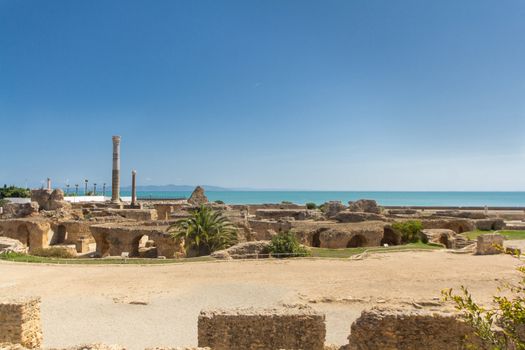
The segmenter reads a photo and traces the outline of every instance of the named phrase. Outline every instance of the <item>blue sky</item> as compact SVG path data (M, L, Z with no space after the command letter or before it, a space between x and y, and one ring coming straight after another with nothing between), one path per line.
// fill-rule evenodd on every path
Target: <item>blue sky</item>
M92 182L111 182L111 135L122 135L122 184L129 185L131 168L138 171L138 184L207 184L230 187L338 190L525 190L525 2L521 0L441 0L245 1L131 1L38 1L0 0L0 183L37 186L48 176L57 184L78 183L85 177Z

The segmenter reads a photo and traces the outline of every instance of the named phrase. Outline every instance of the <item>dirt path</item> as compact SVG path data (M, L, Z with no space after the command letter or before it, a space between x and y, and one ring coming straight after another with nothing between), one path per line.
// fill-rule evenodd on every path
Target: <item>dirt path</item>
M45 346L63 346L83 343L98 342L124 345L131 349L142 349L148 346L161 346L192 345L197 343L197 317L200 310L207 307L224 307L271 306L296 303L308 303L327 314L327 342L344 345L352 322L362 310L376 303L407 302L414 300L438 298L443 288L467 285L476 297L487 301L501 281L516 278L515 268L518 261L508 256L480 256L451 254L444 251L376 254L360 261L333 260L235 261L140 266L44 265L0 262L0 296L41 295ZM148 305L133 305L132 301L144 302Z

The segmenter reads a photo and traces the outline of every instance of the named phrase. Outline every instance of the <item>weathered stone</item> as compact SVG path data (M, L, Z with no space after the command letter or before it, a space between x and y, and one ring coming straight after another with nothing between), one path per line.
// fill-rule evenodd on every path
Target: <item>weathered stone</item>
M18 240L6 237L0 237L0 254L3 253L7 252L24 253L22 254L27 253L28 249L23 243Z
M326 217L328 218L332 218L338 213L341 211L345 210L347 208L339 201L330 201L323 204L323 211Z
M456 234L454 231L447 229L426 229L421 232L427 238L428 242L439 244L441 244L449 249L456 249Z
M89 252L89 244L90 240L87 238L79 238L76 243L76 252L80 254L84 254Z
M381 215L373 213L361 212L354 212L347 210L345 210L338 213L333 218L339 222L348 223L354 222L373 221L386 221L385 217Z
M39 210L39 206L37 202L32 202L28 203L9 203L3 206L4 210L0 217L5 219L14 218L22 218L30 216L33 216L37 214Z
M322 213L318 210L298 209L258 209L255 213L257 219L266 219L277 220L287 218L292 218L296 220L318 219L322 217Z
M377 221L354 223L339 223L327 221L322 222L318 221L297 221L292 224L292 229L296 236L302 243L313 247L332 248L360 247L379 246L383 237L385 224Z
M504 237L498 234L484 234L477 237L477 242L476 255L486 255L499 254L503 253L503 245Z
M198 345L202 347L208 346L214 350L244 350L248 349L267 350L283 349L296 350L323 350L326 332L324 315L309 308L283 308L281 309L249 309L215 310L202 311L199 316L198 323Z
M212 257L218 259L242 259L265 258L269 257L268 250L270 243L269 241L253 241L247 242L239 243L227 249L215 252L211 254Z
M59 189L52 190L43 189L31 190L31 202L37 202L41 210L48 210L46 211L62 209L68 210L71 209L71 204L64 200L64 194L63 190Z
M27 348L40 348L43 338L40 317L40 298L24 298L15 300L11 299L3 298L0 301L0 343L6 343L19 344Z
M487 219L477 220L475 221L476 229L485 231L494 230L500 230L505 228L505 223L503 219L499 219L495 218L497 219Z
M394 308L377 307L362 312L360 317L352 324L347 348L353 350L415 350L419 349L436 350L466 349L465 337L469 337L475 344L474 348L478 349L480 344L470 327L460 320L454 312L441 309L432 310L411 308L398 309Z
M30 253L35 249L47 248L52 239L54 233L51 229L50 221L37 217L28 217L30 218L17 219L0 220L0 236L8 237L19 241L28 247Z
M482 212L465 211L451 210L447 210L443 211L436 211L433 215L433 216L440 217L455 217L459 218L476 219L483 219L488 218L486 214Z
M376 201L375 200L363 199L359 199L361 200L354 201L350 201L349 204L348 210L354 212L361 212L379 214L382 212L381 207L378 206Z
M205 195L205 191L204 190L201 186L197 186L193 192L188 200L188 203L195 206L199 206L208 203L208 199Z
M288 221L284 221L256 220L251 219L247 221L249 226L253 234L253 238L256 240L270 240L276 233L288 231L292 228L292 224Z
M450 218L448 219L444 218L439 219L427 219L421 220L424 229L448 229L452 230L457 233L461 233L476 230L475 222L469 219L455 218Z

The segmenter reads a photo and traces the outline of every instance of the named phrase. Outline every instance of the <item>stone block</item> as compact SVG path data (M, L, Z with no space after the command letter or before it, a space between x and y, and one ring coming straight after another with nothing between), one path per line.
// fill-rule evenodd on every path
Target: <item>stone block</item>
M503 245L504 237L498 234L485 234L477 237L477 242L476 255L486 255L499 254L503 253Z
M0 301L0 343L8 343L19 344L27 348L39 348L42 343L42 332L40 316L40 298L7 299L2 298Z

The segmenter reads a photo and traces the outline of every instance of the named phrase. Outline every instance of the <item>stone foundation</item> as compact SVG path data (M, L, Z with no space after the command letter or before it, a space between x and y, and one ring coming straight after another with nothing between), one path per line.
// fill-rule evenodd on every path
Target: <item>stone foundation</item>
M352 324L347 348L353 350L414 350L418 349L435 350L454 350L467 348L466 337L476 342L471 328L457 318L455 313L442 310L433 310L409 308L400 309L390 308L375 308L361 312L361 316ZM477 342L473 348L480 349Z
M217 310L202 311L199 316L198 323L198 345L202 347L210 347L215 350L246 350L250 349L265 350L285 349L290 350L323 350L326 331L325 324L325 316L309 308L286 308L284 309L271 309L267 310L247 309Z
M40 298L26 298L21 300L0 299L0 343L8 343L19 344L27 348L40 348L43 339L40 318Z

